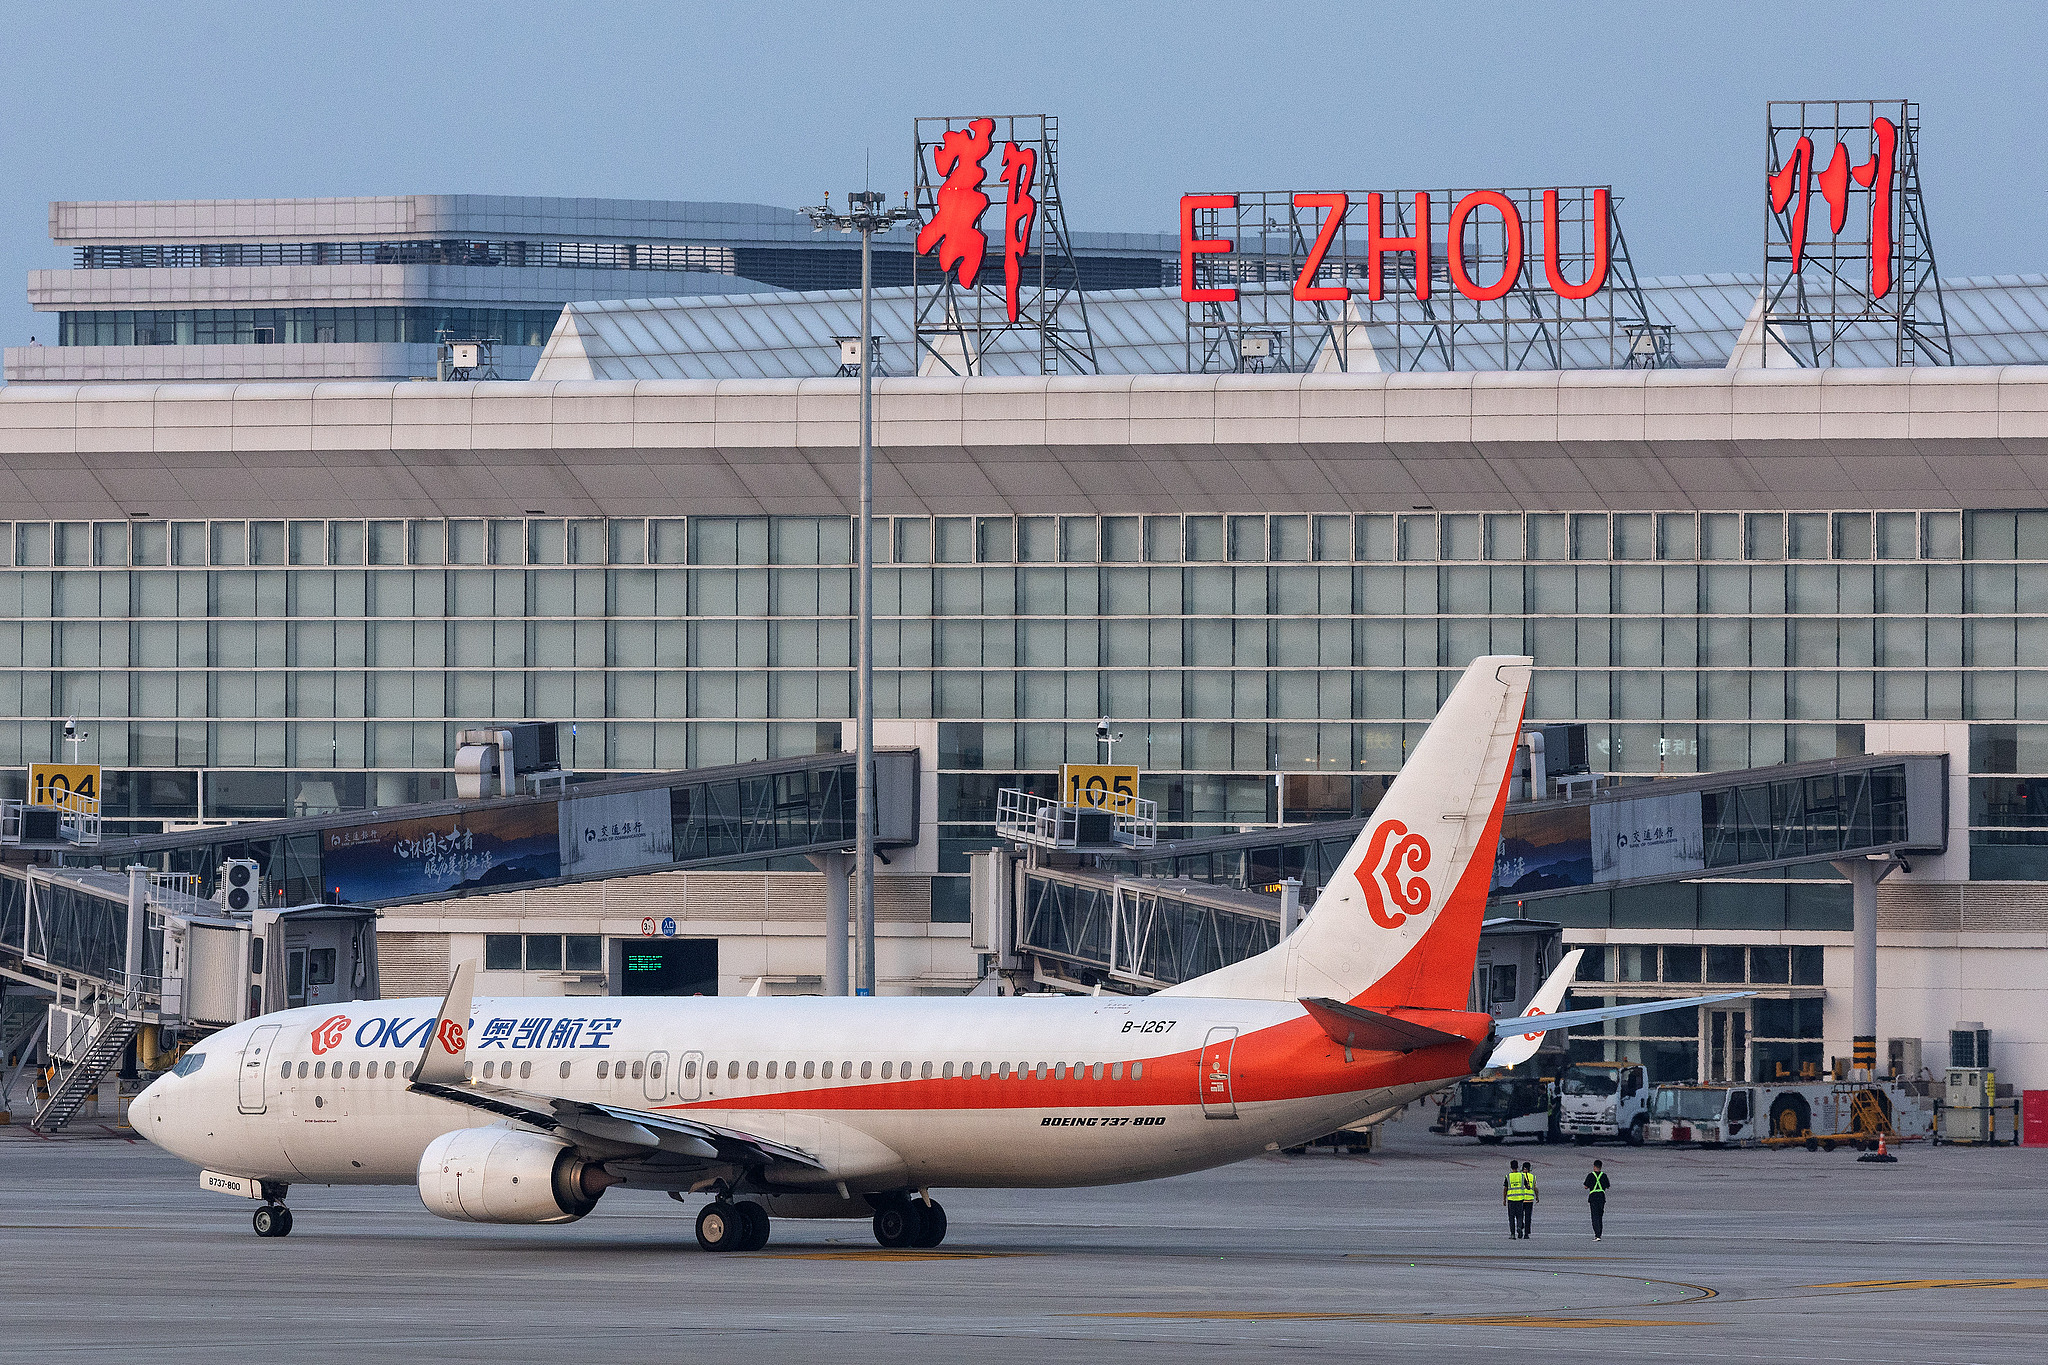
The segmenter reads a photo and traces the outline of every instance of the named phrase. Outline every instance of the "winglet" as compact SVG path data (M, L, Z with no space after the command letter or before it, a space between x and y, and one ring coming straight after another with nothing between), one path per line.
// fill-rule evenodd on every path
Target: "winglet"
M1558 1010L1578 968L1585 949L1575 949L1567 954L1537 991L1521 1018L1553 1014ZM1541 1045L1543 1030L1530 1033L1511 1034L1503 1037L1486 1061L1486 1069L1511 1067L1533 1056ZM1500 1036L1501 1030L1497 1024L1495 1036Z
M476 962L468 959L457 966L449 990L427 1039L413 1078L414 1085L458 1085L467 1079L467 1032L471 1011Z

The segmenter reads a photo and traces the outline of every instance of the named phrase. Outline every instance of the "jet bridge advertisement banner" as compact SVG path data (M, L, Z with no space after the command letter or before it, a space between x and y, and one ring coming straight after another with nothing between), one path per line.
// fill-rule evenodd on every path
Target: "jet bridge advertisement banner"
M436 817L390 822L327 831L323 837L323 878L329 897L337 903L363 903L507 886L562 875L557 802L537 802L515 806L474 810Z
M1595 803L1591 809L1595 882L1615 882L1704 870L1702 803L1700 792L1688 792Z
M1586 806L1520 813L1506 818L1498 845L1492 887L1494 894L1534 893L1588 885L1592 879L1591 827Z
M673 862L673 847L670 790L665 788L569 799L561 803L559 857L560 875L571 876L627 870Z

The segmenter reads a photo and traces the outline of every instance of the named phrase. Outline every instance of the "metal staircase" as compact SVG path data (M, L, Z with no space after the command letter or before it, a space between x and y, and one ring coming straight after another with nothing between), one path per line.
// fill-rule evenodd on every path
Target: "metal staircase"
M68 1124L108 1071L119 1062L127 1046L139 1030L140 1021L123 1013L115 1013L106 1017L84 1053L69 1071L34 1117L32 1127L44 1133L56 1132Z

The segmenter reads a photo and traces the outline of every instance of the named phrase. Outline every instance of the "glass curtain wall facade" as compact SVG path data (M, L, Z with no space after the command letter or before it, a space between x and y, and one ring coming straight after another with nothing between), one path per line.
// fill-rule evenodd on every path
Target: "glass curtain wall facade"
M1860 752L1867 719L1972 721L1973 876L2048 879L2048 724L2047 512L1882 512L893 518L878 528L877 715L937 722L944 871L964 874L966 850L988 842L998 786L1047 785L1060 762L1095 760L1094 719L1109 716L1176 836L1366 810L1467 660L1480 653L1529 652L1538 660L1528 719L1587 723L1596 770L1643 775L1729 769ZM672 769L834 748L850 708L852 527L845 517L0 523L0 766L62 758L61 719L76 715L106 768L109 819L136 821L307 813L441 797L455 729L527 717L565 722L565 763L585 772Z

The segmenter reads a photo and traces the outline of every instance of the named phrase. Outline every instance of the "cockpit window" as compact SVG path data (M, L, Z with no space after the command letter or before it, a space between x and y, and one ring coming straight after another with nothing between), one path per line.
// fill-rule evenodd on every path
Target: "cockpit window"
M172 1074L179 1076L189 1076L200 1070L207 1058L205 1051L189 1051L182 1056L172 1069Z

